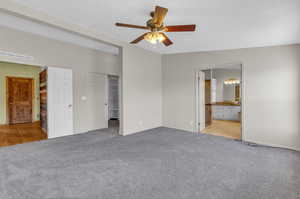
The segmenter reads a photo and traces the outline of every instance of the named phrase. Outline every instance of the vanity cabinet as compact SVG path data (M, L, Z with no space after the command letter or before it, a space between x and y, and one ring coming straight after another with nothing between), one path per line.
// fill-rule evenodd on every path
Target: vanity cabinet
M212 108L212 115L213 119L218 120L228 120L239 121L240 119L239 114L241 111L241 110L240 106L236 106L220 105L213 105Z

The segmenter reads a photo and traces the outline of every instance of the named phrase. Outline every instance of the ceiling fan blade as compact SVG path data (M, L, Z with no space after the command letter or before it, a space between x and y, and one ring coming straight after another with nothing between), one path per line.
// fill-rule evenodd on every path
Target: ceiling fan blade
M157 6L156 5L153 19L153 23L159 25L157 26L161 26L166 15L168 11L168 10L169 9L165 8L159 6Z
M165 31L168 32L178 32L191 31L195 31L196 27L196 25L176 25L172 26L166 26L166 27Z
M144 39L144 38L147 33L146 33L142 35L136 39L129 43L134 44L135 44L139 42Z
M148 29L148 27L144 26L135 25L129 24L120 23L116 23L115 25L121 27L133 28L142 29Z
M166 34L162 33L161 33L164 37L165 39L162 41L166 47L167 46L174 44L173 43L167 36Z

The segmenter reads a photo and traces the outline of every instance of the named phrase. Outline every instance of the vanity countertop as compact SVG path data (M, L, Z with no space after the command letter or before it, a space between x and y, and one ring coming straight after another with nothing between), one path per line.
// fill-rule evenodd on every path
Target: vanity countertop
M231 102L218 102L214 103L206 104L206 105L221 106L240 106L240 104L238 104Z

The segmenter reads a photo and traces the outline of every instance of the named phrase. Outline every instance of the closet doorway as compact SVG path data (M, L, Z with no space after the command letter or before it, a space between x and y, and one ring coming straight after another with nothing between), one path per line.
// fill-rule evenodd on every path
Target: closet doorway
M119 78L118 76L110 75L108 75L108 120L109 118L108 123L109 128L115 129L115 131L119 131L120 121L120 116L119 95L120 91L119 86L120 85Z

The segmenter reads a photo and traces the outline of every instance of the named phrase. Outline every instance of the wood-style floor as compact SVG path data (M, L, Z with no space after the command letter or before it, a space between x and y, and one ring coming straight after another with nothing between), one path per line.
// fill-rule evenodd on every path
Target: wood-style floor
M213 120L211 125L205 128L202 132L203 133L211 134L214 135L221 136L234 139L241 139L241 126L240 122L235 121L219 120Z
M44 133L40 127L39 123L28 123L30 124L26 124L6 125L1 125L0 128L0 147L13 145L36 141L47 139L47 134Z

